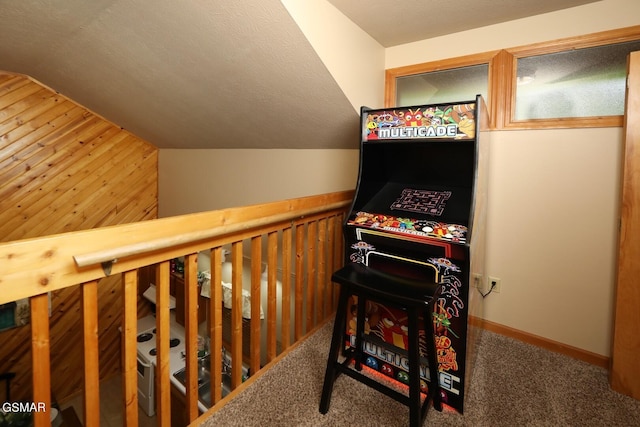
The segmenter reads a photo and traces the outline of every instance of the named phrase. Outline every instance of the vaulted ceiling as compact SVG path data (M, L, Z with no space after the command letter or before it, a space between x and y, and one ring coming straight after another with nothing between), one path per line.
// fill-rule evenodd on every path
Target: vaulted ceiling
M188 1L160 0L23 0L0 2L0 70L26 74L161 148L356 148L358 144L357 112L280 0ZM327 0L382 45L386 47L593 2L593 0L459 0L450 7L437 0L405 0L396 4L381 0Z

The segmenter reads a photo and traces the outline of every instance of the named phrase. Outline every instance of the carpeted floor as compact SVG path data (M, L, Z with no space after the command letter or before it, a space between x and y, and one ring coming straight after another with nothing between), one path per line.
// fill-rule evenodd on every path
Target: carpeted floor
M640 426L640 402L610 390L606 370L487 331L480 331L478 358L468 389L464 415L449 410L439 413L431 408L424 425L443 426L574 426L578 427L593 426ZM408 425L408 408L344 375L336 380L329 412L325 415L319 414L318 407L330 338L332 324L328 323L296 348L235 398L203 422L202 426L403 426Z

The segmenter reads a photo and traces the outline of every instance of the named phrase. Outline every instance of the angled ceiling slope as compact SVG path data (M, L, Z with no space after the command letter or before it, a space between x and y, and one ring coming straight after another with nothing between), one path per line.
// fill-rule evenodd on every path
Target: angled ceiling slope
M347 99L279 0L194 2L117 0L65 0L49 1L0 2L0 69L29 75L102 116L161 148L358 148L357 113Z
M596 2L600 0L459 0L447 3L440 0L404 0L400 2L393 2L385 0L327 0L384 47L389 47L500 23Z

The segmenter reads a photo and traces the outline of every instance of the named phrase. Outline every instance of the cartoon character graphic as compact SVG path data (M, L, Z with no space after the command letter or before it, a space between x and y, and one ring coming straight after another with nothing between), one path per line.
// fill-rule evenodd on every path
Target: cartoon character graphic
M379 321L381 316L378 310L378 305L368 301L365 308L365 322L364 333L368 335ZM357 324L357 305L358 301L357 296L352 295L349 299L349 315L347 322L348 333L351 335L355 335Z
M457 352L452 346L451 339L445 336L441 336L436 338L436 350L438 361L440 371L445 371L449 370L456 371L458 370L457 356Z
M377 125L379 128L386 127L392 127L400 125L401 123L397 113L395 111L392 113L388 113L386 112L378 116L378 121Z
M384 341L392 344L397 347L405 349L408 348L408 327L397 322L387 317L385 317L379 325L384 338Z
M399 371L396 377L397 380L405 384L409 384L409 374L403 371Z
M458 129L462 132L468 137L471 138L475 137L475 121L474 117L475 105L473 104L462 104L454 106L451 112L451 116L454 121L458 123Z
M369 225L373 220L374 214L369 213L365 212L357 212L355 219L352 220L352 223L358 225Z
M367 357L365 361L365 365L375 370L378 370L378 363L376 359L370 356L368 357Z
M400 226L400 222L397 218L393 217L386 217L384 221L380 223L380 227L399 228Z
M429 233L433 232L433 228L430 225L430 221L420 220L419 221L415 221L413 225L416 231L421 231L425 233Z
M434 107L430 107L426 108L423 115L427 125L437 125L441 124L440 120L436 119L436 108Z
M449 235L450 235L452 240L455 241L462 241L466 239L466 237L467 227L462 226L453 224L448 226Z
M390 365L386 363L384 363L381 368L380 371L384 374L392 378L394 377L394 368Z
M456 124L459 132L458 137L459 139L462 134L472 139L475 135L474 104L458 104L460 105L447 106L443 109L439 107L430 108L428 113L429 121L432 126Z
M408 113L404 113L404 118L405 126L414 127L423 126L423 116L419 108L415 110L408 109Z
M441 271L443 275L449 274L452 272L461 272L460 268L454 264L447 258L439 257L441 258L428 258L428 262L438 267Z
M353 252L350 256L350 259L352 262L363 263L367 252L375 249L375 247L363 241L358 241L350 247L357 250L357 252Z
M369 139L377 139L378 135L377 136L378 125L376 121L374 120L374 116L372 115L368 115L367 122L366 121L367 137Z
M433 315L436 328L436 334L440 336L444 336L450 333L457 338L460 336L456 335L451 328L451 322L448 317L447 313L442 312L438 313L434 313Z
M451 236L449 232L447 224L439 223L435 224L434 224L433 230L432 233L436 236L449 239Z
M403 230L414 230L414 222L412 219L408 218L398 218L399 223L399 228Z

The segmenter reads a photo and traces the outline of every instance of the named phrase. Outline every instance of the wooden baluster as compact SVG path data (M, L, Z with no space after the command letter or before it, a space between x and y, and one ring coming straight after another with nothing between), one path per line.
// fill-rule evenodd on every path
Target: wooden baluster
M328 254L327 261L327 276L326 281L328 288L326 293L327 295L327 316L330 316L334 312L335 306L335 300L334 298L335 294L333 285L331 281L331 276L333 272L337 270L336 257L336 217L335 215L328 218L327 239Z
M243 257L242 248L243 244L242 240L232 244L232 294L231 329L232 333L231 344L232 367L231 378L231 388L235 390L242 382L242 297Z
M32 342L32 364L33 386L33 401L37 406L44 405L45 411L38 411L34 412L34 423L36 427L50 426L51 389L50 384L50 371L49 302L48 293L30 297L31 326Z
M158 422L157 425L165 427L170 427L171 421L170 378L169 350L170 330L169 301L170 291L170 261L164 261L158 264L156 277L157 281L156 294L156 377L156 409Z
M294 311L295 315L294 324L294 341L298 341L303 335L303 302L304 258L304 231L305 225L302 223L296 225L295 235L296 241L295 279L295 304Z
M197 353L191 350L198 348L198 294L197 273L198 269L197 260L197 254L190 254L185 257L185 265L184 269L185 275L184 286L187 288L184 290L185 296L185 340L186 338L185 346L187 353L185 365L187 374L186 379L186 404L187 414L189 422L193 421L198 415L198 388Z
M138 422L138 406L137 361L137 290L138 278L136 269L123 273L123 295L122 346L122 355L123 395L125 423L126 426L137 426Z
M251 305L250 340L250 369L252 374L258 371L261 365L261 321L260 317L261 301L262 257L262 235L251 238Z
M316 273L316 256L317 250L316 246L317 232L317 221L312 221L308 223L307 232L307 249L306 254L307 264L307 272L306 279L307 291L306 295L307 299L306 324L306 334L316 325L316 313L315 309L316 295L315 285Z
M84 425L88 427L100 426L100 398L99 359L98 330L98 281L93 281L81 284L82 300L83 338L84 356L84 382L83 391L84 399L83 412Z
M292 244L291 240L292 236L292 229L290 227L283 229L282 236L282 305L281 326L282 330L281 335L281 342L283 351L291 345L290 330L291 288L291 266Z
M277 339L276 335L277 305L277 292L276 288L277 274L277 253L278 247L277 236L277 232L272 232L268 234L268 257L267 264L268 268L267 287L267 294L268 298L267 305L267 363L275 358L277 353L276 344Z
M327 267L326 258L326 233L327 223L326 219L323 218L318 221L318 229L317 272L317 311L316 324L319 322L324 320L327 315L326 302L326 271Z
M211 359L210 357L211 365L210 370L212 377L212 404L217 403L221 398L221 392L222 374L221 370L222 364L222 358L221 354L222 348L222 290L221 281L222 247L217 247L212 249L211 254L211 271L210 292L209 311L210 315Z

